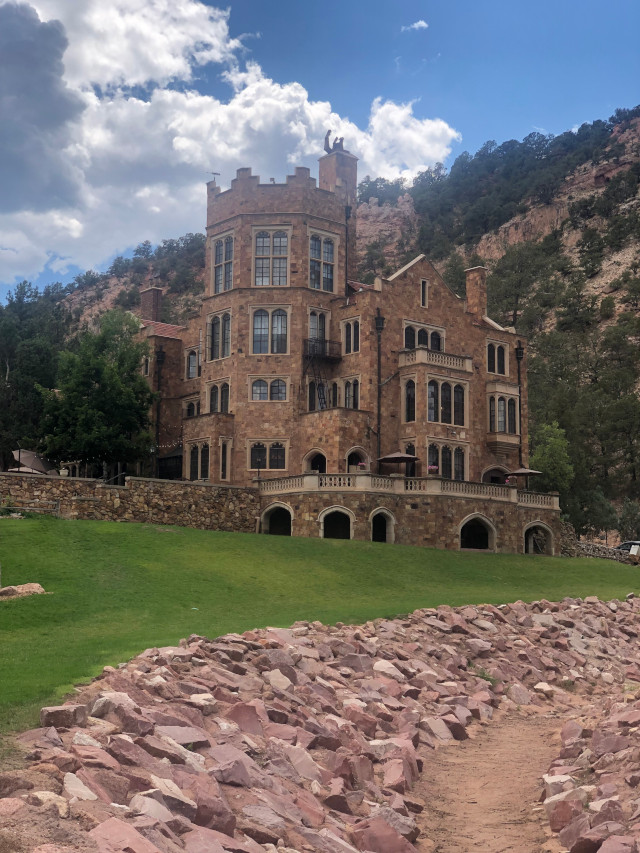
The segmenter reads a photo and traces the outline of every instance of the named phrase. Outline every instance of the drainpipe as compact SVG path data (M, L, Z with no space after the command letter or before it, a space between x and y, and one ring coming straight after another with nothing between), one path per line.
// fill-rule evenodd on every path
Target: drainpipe
M519 467L523 468L522 437L522 397L521 374L521 366L524 356L524 348L520 340L518 340L515 352L517 363L518 387L519 394L518 405L519 433ZM528 477L527 479L527 488L528 486Z
M349 261L349 252L348 248L349 244L349 222L352 210L351 206L347 205L345 208L345 299L349 297L348 273Z
M375 318L375 329L377 337L377 455L376 457L378 461L381 456L381 399L382 395L381 354L381 338L385 323L385 319L381 314L379 306ZM380 463L377 461L377 473L380 474Z

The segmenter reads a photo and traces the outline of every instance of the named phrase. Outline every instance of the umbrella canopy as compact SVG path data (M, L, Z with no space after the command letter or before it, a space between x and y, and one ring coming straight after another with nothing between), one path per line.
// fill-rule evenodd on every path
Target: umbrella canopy
M12 451L14 459L18 462L20 467L18 470L22 470L23 468L28 468L30 473L48 474L50 471L55 470L55 466L47 459L32 451L20 449Z
M41 475L42 473L41 471L25 466L17 467L8 469L9 473L34 474Z
M539 475L543 473L543 472L537 470L525 468L520 468L510 472L510 475L517 475L515 476L521 475L525 476L532 475Z
M395 452L379 458L377 461L380 463L385 463L394 464L411 462L416 461L420 458L417 456L401 452Z

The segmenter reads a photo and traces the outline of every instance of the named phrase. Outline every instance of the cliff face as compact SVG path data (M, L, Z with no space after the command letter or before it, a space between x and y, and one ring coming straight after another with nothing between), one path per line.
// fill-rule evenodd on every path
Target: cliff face
M419 221L415 211L412 197L408 193L399 197L396 207L386 204L380 205L377 198L371 198L368 202L360 204L357 209L357 253L359 265L363 262L368 246L375 244L379 245L389 266L394 268L400 265L402 256L407 247L415 243Z

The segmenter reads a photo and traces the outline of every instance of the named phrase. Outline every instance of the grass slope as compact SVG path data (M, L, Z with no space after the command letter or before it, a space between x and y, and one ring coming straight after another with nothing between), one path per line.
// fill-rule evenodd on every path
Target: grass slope
M405 546L331 540L316 540L211 532L174 527L38 518L21 520L0 519L0 560L4 585L39 581L50 595L0 602L0 731L36 726L39 707L56 702L78 682L98 674L103 666L123 661L149 646L172 644L193 632L212 637L270 624L285 626L299 619L354 623L445 603L456 605L595 594L605 598L620 597L637 588L638 569L607 561L446 552Z

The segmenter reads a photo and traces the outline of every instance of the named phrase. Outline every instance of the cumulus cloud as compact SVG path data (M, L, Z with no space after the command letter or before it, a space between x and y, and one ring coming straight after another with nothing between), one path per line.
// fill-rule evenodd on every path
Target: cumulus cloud
M41 210L67 206L77 201L79 177L64 152L71 140L72 125L83 110L82 99L64 82L62 59L67 43L61 23L55 21L43 23L33 9L26 4L0 5L0 174L0 213L28 209Z
M42 68L48 69L49 98L58 97L59 106L51 111L52 130L60 135L57 175L67 176L67 192L46 190L48 213L26 193L20 205L0 211L0 281L36 276L45 266L63 275L67 267L100 268L112 257L149 238L152 242L205 228L205 183L213 171L222 173L219 182L228 187L238 167L249 166L266 182L271 176L281 181L293 165L308 165L314 172L327 128L345 139L345 146L360 158L360 174L409 177L447 157L458 134L442 120L416 118L413 103L401 104L375 99L366 129L337 114L328 101L311 101L305 88L297 82L279 83L266 76L257 62L243 62L241 42L229 36L228 13L191 0L31 0L41 18L58 17L62 23L43 23L32 10L0 1L0 15L8 9L29 12L32 31L50 39L49 60L41 59ZM229 98L219 99L197 90L196 66L215 61L229 86ZM25 90L23 110L38 114L40 94ZM125 11L135 36L110 24ZM67 31L69 39L62 78L60 66ZM35 183L43 181L35 171L28 176Z
M420 19L409 25L403 26L401 28L401 32L417 31L427 29L429 24L422 19Z

